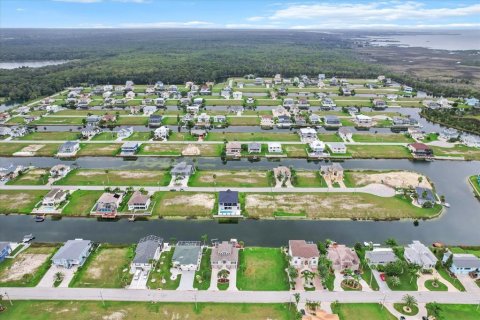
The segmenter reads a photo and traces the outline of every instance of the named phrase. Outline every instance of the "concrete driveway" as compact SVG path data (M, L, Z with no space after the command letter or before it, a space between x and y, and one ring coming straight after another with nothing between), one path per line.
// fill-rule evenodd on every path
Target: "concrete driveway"
M177 290L194 290L193 285L195 275L195 271L182 271L181 273L181 277L179 286Z
M220 270L216 268L212 268L210 283L209 289L208 290L214 291L218 291L219 290L217 284L218 278L218 273Z
M145 271L143 271L137 280L133 279L128 289L147 289L147 283L149 275L149 272Z
M236 269L232 269L230 270L229 281L229 286L227 290L230 291L238 291L237 286L236 288L237 276L237 271Z
M55 274L60 271L64 276L62 283L60 283L59 287L68 287L68 285L72 279L78 267L74 267L69 269L52 265L41 280L37 286L38 287L54 287L55 278Z
M480 294L480 287L476 284L474 279L471 278L467 275L458 275L457 277L458 279L462 284L467 292L472 293Z
M373 275L377 282L379 287L379 291L383 292L386 291L391 291L391 290L388 286L386 282L387 281L382 281L382 279L380 277L380 272L379 272L376 270L372 270Z

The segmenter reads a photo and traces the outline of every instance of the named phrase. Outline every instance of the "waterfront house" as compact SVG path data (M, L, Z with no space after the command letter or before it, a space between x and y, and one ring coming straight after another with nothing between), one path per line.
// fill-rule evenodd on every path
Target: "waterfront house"
M203 138L207 135L207 131L205 129L193 128L190 130L190 134L195 137Z
M451 265L449 269L453 274L458 275L468 275L470 274L476 278L480 277L480 259L476 256L472 254L458 253L453 253L448 249L444 254L442 260L443 263L446 263L448 259L452 256L452 261Z
M233 216L241 216L241 210L238 191L233 191L229 189L228 190L219 192L218 203L219 203L218 210L218 216L224 216L228 217Z
M198 127L199 126L208 126L210 123L210 119L211 117L205 113L201 113L196 119Z
M90 240L77 239L73 240L68 240L55 254L52 258L52 264L57 267L62 267L68 269L74 267L78 267L82 266L91 252L93 243Z
M465 98L465 104L469 106L470 107L478 107L480 104L480 100L476 98L472 97L470 98Z
M324 117L324 126L327 128L334 128L339 127L341 126L341 122L339 118L337 116L333 115L327 115L325 116Z
M408 132L413 139L418 140L423 140L425 137L424 133L419 129L418 128L410 127L409 127L407 132Z
M121 149L121 155L124 156L134 155L137 151L140 145L138 142L130 141L123 143Z
M103 91L102 97L105 99L107 99L111 97L112 96L112 92L110 91L105 91L104 93Z
M3 137L11 135L12 131L9 127L2 127L4 126L0 127L0 137Z
M279 115L277 118L278 121L277 126L280 128L288 128L292 125L290 116L289 116L285 114L283 115Z
M70 194L66 191L56 188L54 188L49 191L44 197L42 201L42 206L46 209L54 209L63 202L66 201L67 195Z
M132 195L127 204L128 206L128 210L130 211L143 210L147 210L151 202L150 197L148 194L143 194L143 193L139 191L135 191Z
M102 120L103 122L108 123L115 122L116 120L116 115L114 114L110 114L106 113L108 114L103 115Z
M19 174L27 170L26 169L25 167L19 165L15 165L11 164L9 167L5 168L0 168L0 181L6 181L11 180L19 176Z
M186 108L186 112L190 114L197 114L199 111L199 105L194 105L190 106L187 106Z
M206 85L202 85L199 92L200 95L211 95L211 91L210 87Z
M309 117L309 120L311 124L319 124L321 121L321 119L319 115L315 114L311 114Z
M264 79L260 77L256 77L258 78L255 78L254 83L255 85L259 86L264 84Z
M320 168L320 173L329 180L333 182L336 181L343 181L344 171L344 170L340 163L334 162L332 164L328 165L322 165Z
M57 164L50 169L50 176L53 178L62 178L66 176L71 170L70 166L62 164Z
M354 116L354 120L357 126L368 127L372 125L373 121L371 117L361 114L357 114Z
M432 190L428 188L416 187L415 190L417 203L421 206L428 202L432 204L432 205L436 203L436 198Z
M117 132L117 136L119 139L123 139L127 138L133 134L133 127L129 127L127 128L123 128L121 129Z
M195 172L195 166L190 164L187 164L187 162L183 161L178 163L170 170L170 172L173 178L180 177L187 177L191 175Z
M323 153L325 149L325 143L322 141L317 140L315 139L309 143L309 147L314 154L323 154Z
M416 240L415 240L405 248L404 253L404 258L408 263L417 265L424 269L433 269L435 266L438 260L434 254L422 243Z
M413 144L408 144L408 148L415 157L423 158L432 157L433 155L433 150L429 147L426 145L422 143L411 143Z
M396 262L397 258L392 248L374 248L374 249L365 253L365 258L368 264L376 266L381 265L383 266L389 263Z
M196 241L181 241L176 244L174 253L172 259L172 263L174 267L180 270L185 271L198 271L200 264L202 253L201 243Z
M169 134L169 128L165 126L161 126L161 127L155 129L154 132L154 138L157 140L167 141Z
M235 142L228 142L226 145L226 155L229 156L240 156L241 152L241 143L239 142Z
M98 125L100 121L100 117L96 115L86 116L86 125L89 126L98 126Z
M460 139L463 144L468 147L476 148L480 148L480 137L472 135L469 135L463 134Z
M347 127L340 127L338 131L339 136L344 140L348 140L352 139L353 133L352 129Z
M92 213L94 215L99 215L105 218L115 218L118 209L121 202L123 198L123 194L117 193L113 193L105 192L97 201Z
M275 142L269 142L268 145L268 152L271 153L281 153L283 152L281 143Z
M11 246L9 242L0 242L0 264L4 259L11 254L12 250Z
M344 142L328 142L327 145L331 152L337 154L344 154L347 152L347 148Z
M215 123L219 123L221 124L226 123L226 116L222 115L216 115L214 116L213 117L213 122Z
M165 98L159 97L160 98L156 98L155 101L155 105L158 107L164 107L165 105Z
M149 123L149 127L160 127L162 123L162 116L160 115L153 114L149 116L149 120L148 125Z
M261 143L255 142L252 142L248 143L248 152L249 154L254 153L260 153L262 148L262 147Z
M265 129L268 129L273 128L274 124L274 122L272 116L267 115L263 115L265 116L262 116L260 122L260 126Z
M458 139L458 138L460 134L457 129L451 128L447 128L443 130L442 131L439 136L439 138L440 138L447 141L454 140Z
M283 102L282 106L286 109L288 110L289 108L293 107L295 103L294 100L295 99L289 98L285 98L283 101Z
M299 129L299 133L300 135L301 141L309 141L313 139L317 139L317 132L315 129L308 127L307 128L303 128Z
M232 269L237 269L238 265L239 255L239 249L235 241L223 241L219 243L218 242L213 246L211 254L211 265L212 269L222 270L223 269L231 270Z
M308 99L302 98L297 101L297 107L300 109L308 109L310 107L310 103L309 103Z
M76 153L80 148L78 141L67 141L60 146L57 155L60 156L72 156L76 154Z
M336 105L334 101L330 98L328 97L324 97L321 102L321 107L324 109L330 109L336 107Z
M387 108L387 105L385 101L380 99L374 99L372 102L372 108L375 110L382 110Z
M317 268L320 254L316 244L312 242L307 242L304 240L289 240L288 253L289 257L290 265L300 270L307 269L314 272Z
M154 89L157 91L161 91L165 90L165 87L163 82L161 81L157 81L154 86Z
M336 86L338 85L338 81L336 77L332 77L329 82L330 86Z
M143 272L150 272L153 267L153 262L159 260L163 246L163 239L159 237L153 235L149 235L140 239L136 247L135 252L135 256L130 266L130 273L133 274L137 273L138 271Z
M93 137L98 133L101 132L99 131L101 130L96 127L87 126L87 127L81 130L81 132L82 138L87 139L89 139Z
M294 116L295 125L298 127L306 126L307 125L307 121L305 117L301 115L298 114Z
M360 260L354 250L344 245L333 243L328 248L327 257L332 263L332 268L336 271L342 272L346 269L351 269L349 270L355 271L359 270L360 264Z
M219 95L225 99L230 99L231 94L232 90L230 87L226 87L222 89L220 93L221 94Z
M392 119L393 126L405 127L406 126L418 126L418 121L412 118L406 117L402 117L394 116Z
M153 114L157 111L157 107L156 106L148 105L143 107L143 113L145 116L149 116Z

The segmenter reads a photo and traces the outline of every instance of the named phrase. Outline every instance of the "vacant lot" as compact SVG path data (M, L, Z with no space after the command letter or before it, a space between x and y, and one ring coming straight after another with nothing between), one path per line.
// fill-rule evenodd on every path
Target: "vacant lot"
M260 118L258 117L228 117L227 120L230 125L235 126L256 126L260 124Z
M77 273L70 284L70 287L112 288L122 288L129 284L132 278L129 272L130 263L134 256L135 252L133 247L118 247L107 245L101 245L88 259L86 262Z
M49 191L46 190L0 190L0 214L21 213L30 213L38 202L42 200L44 195Z
M206 139L208 141L221 141L225 140L232 141L277 141L281 142L286 141L299 141L300 139L298 134L294 133L277 133L255 132L250 133L244 132L208 132Z
M76 155L81 156L114 156L118 154L120 150L121 144L115 143L98 143L92 144L82 143L81 146L80 144L81 148Z
M153 200L154 204L153 214L164 217L188 217L199 216L210 217L212 214L215 207L215 203L216 199L215 194L211 193L185 192L158 192L154 194Z
M480 160L480 149L476 148L469 148L465 146L461 145L456 145L455 147L451 148L445 148L433 146L432 147L435 156L461 157L463 157L467 160Z
M255 290L276 291L287 290L289 289L288 278L285 269L287 266L286 256L282 252L280 248L266 248L255 247L253 248L247 248L240 251L239 260L239 267L237 277L237 288L240 290Z
M58 141L74 140L78 139L80 135L78 132L33 132L21 137L15 138L15 140L34 140L39 141L60 140Z
M72 216L88 216L91 210L97 201L103 193L103 191L83 190L77 190L72 193L68 203L64 208L62 212L63 215Z
M337 134L318 134L319 140L326 142L343 142L343 139Z
M183 144L147 144L142 144L139 154L142 155L155 155L170 156L191 155L199 155L207 157L216 157L221 155L223 145L219 144L197 144L193 145Z
M351 184L349 187L358 187L365 186L369 184L384 184L394 188L407 188L411 186L415 187L418 186L428 188L432 188L432 187L426 176L420 174L415 172L407 171L390 171L386 172L376 171L366 171L346 171L344 175Z
M7 310L3 315L5 319L28 320L62 320L66 319L81 320L101 319L106 320L148 319L165 320L220 320L231 319L232 314L236 320L289 320L294 319L294 308L284 304L230 304L200 303L196 304L190 303L163 303L141 302L120 302L106 301L105 303L92 301L16 301L13 306L8 306Z
M82 120L84 119L80 117L50 117L44 116L46 117L41 117L41 118L32 122L32 124L41 125L81 125L83 124Z
M122 186L166 186L170 181L170 174L165 171L132 170L108 170L86 169L77 169L72 171L64 178L54 183L57 185L89 185Z
M132 135L127 138L123 139L125 141L147 141L151 139L153 137L151 132L134 132Z
M348 149L351 154L353 158L385 158L389 159L402 158L413 158L407 148L403 146L375 145L348 145Z
M128 116L120 116L116 123L119 125L146 125L148 122L148 117Z
M40 246L35 244L30 247L21 253L15 258L6 260L0 264L0 286L36 286L50 266L50 258L56 249L54 246Z
M49 175L48 170L40 168L36 168L34 169L28 170L27 172L20 175L14 179L7 182L7 185L45 185L48 181L48 177Z
M8 156L17 155L16 152L23 153L20 155L39 156L53 156L57 153L60 143L31 144L27 143L22 143L6 143L0 144L0 156Z
M327 187L325 180L323 178L318 171L296 171L296 187Z
M299 158L304 158L308 155L306 150L307 146L303 144L285 144L282 146L288 157Z
M94 136L91 140L94 141L112 141L117 139L117 133L113 131L104 131L106 132L102 132Z
M268 187L267 171L197 171L191 178L189 184L190 186L201 187L211 187L215 186L222 187Z
M403 143L407 143L414 142L413 138L408 137L403 134L354 134L352 139L356 142L377 142L381 143L382 142Z
M303 214L310 219L336 218L375 219L416 218L426 218L434 216L440 211L440 206L430 209L424 209L413 206L410 201L399 197L384 198L364 193L296 193L286 194L246 194L245 209L250 217L273 217L275 213L296 215Z
M341 320L396 320L396 317L389 313L389 311L384 308L379 304L371 304L363 303L351 304L337 303L332 305L332 311L337 314L338 314Z

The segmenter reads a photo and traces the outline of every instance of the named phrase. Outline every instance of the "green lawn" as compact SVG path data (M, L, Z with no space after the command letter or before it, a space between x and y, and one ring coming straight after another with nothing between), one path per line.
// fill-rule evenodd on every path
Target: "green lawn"
M417 291L418 289L417 282L417 278L413 277L406 272L406 270L404 270L404 272L398 276L400 280L400 284L397 286L392 286L390 283L388 275L386 281L386 282L389 288L394 291Z
M110 170L88 169L74 169L67 174L67 176L55 182L54 185L76 185L121 186L165 186L169 184L171 177L168 171L131 170Z
M123 288L131 282L132 276L129 272L130 268L130 264L135 254L134 246L126 247L106 244L102 244L90 255L84 265L79 268L68 287L102 288Z
M378 283L373 275L371 268L365 260L365 248L361 248L363 249L359 251L357 249L356 252L360 259L361 263L362 273L361 275L363 279L373 290L378 291L379 289Z
M11 180L10 180L5 184L10 185L44 185L48 182L49 174L48 170L41 168L33 168L35 169L31 169L26 172L21 174L15 178Z
M79 117L56 117L44 116L39 119L32 122L32 124L39 125L82 125L83 123L83 118Z
M428 290L433 291L448 291L448 287L443 283L440 281L437 282L437 286L433 286L434 280L428 280L426 281L425 282L425 286Z
M250 171L241 171L237 170L227 171L220 170L214 171L203 171L198 170L190 179L189 186L198 187L215 187L213 186L222 187L268 187L267 171L258 171L254 170Z
M148 123L148 117L130 116L120 116L116 122L117 125L147 125Z
M470 176L469 179L470 182L473 187L475 192L478 197L480 197L480 185L478 181L478 175L473 175L475 176Z
M395 310L400 313L409 316L413 316L417 314L419 310L417 306L411 306L410 309L412 311L408 312L406 312L402 309L407 306L403 303L395 303L394 306Z
M199 271L195 271L194 288L195 288L199 290L206 290L210 287L211 271L211 249L205 249L207 248L203 249L203 250L201 262Z
M289 141L300 141L299 135L295 133L275 133L257 132L253 132L249 133L245 132L209 132L205 140L208 141L222 141L226 139L228 141L274 141L278 142Z
M343 142L343 139L337 134L318 134L319 140L326 142Z
M442 264L437 270L443 279L451 283L454 287L460 291L465 291L465 289L461 282L457 279L452 277Z
M190 134L189 132L178 132L174 131L170 133L168 140L171 141L197 141L198 139Z
M126 141L147 141L154 137L153 136L152 132L134 132L132 135L125 139L122 140Z
M81 137L79 132L48 132L36 131L38 132L33 132L21 137L15 138L15 140L24 140L47 141L53 141L57 140L62 141L75 140Z
M354 134L352 138L356 142L376 142L383 143L381 142L403 143L408 143L413 142L415 141L411 138L403 134Z
M307 157L307 153L306 148L308 147L304 144L283 144L282 147L284 151L284 154L286 151L287 156L293 158L305 158ZM264 145L266 153L268 153L268 149L267 145ZM263 150L263 145L262 148Z
M291 320L295 319L295 308L286 304L250 304L246 303L240 304L218 303L169 303L147 302L101 301L52 301L26 300L24 301L15 301L13 306L8 305L6 311L2 313L2 319L11 320L62 320L66 319L79 320L107 319L111 320L145 319L168 320L176 319L201 320L220 320L231 319L233 315L236 320Z
M462 305L454 304L439 304L439 309L438 316L435 318L438 320L476 320L480 319L480 308L478 308L478 305L468 305L460 304ZM432 304L427 304L427 309L431 315L431 308Z
M240 251L239 258L240 261L237 273L237 286L239 290L252 290L256 291L260 290L271 291L289 290L288 278L285 270L288 264L285 254L278 248L251 247Z
M181 275L180 275L174 280L171 279L171 274L170 270L172 267L172 259L174 252L174 248L170 248L172 250L163 252L157 264L155 269L150 273L149 278L147 284L148 288L153 289L175 290L179 286ZM165 283L161 282L164 278Z
M143 143L140 147L138 154L141 155L164 156L178 156L182 155L182 151L188 148L193 148L197 149L201 156L208 157L218 157L221 155L223 144L197 144L193 145L181 144L147 143Z
M296 171L295 187L327 187L327 185L324 179L318 171Z
M227 117L227 120L230 125L235 126L256 126L260 124L260 118L258 117L243 117L229 116L231 117Z
M117 139L117 133L113 131L105 131L95 135L91 140L94 141L112 141Z
M22 151L22 152L26 152L25 148L30 148L34 147L36 151L32 151L34 156L43 156L48 157L53 156L57 153L60 143L40 143L38 142L33 144L29 143L19 142L17 143L0 143L0 156L12 156L14 153ZM36 147L40 148L37 151Z
M480 247L449 247L450 251L454 253L467 254L472 254L480 258Z
M403 146L373 145L348 145L348 149L351 154L353 158L380 158L391 159L406 158L408 159L413 158L407 148Z
M0 214L22 213L26 214L30 213L34 208L36 204L40 202L48 191L46 190L0 190Z
M28 248L13 259L7 259L0 264L0 286L11 287L32 287L36 286L48 270L51 264L51 258L57 248L55 245L42 245L34 243Z
M211 217L214 212L216 212L216 194L212 193L190 192L175 192L168 191L164 192L156 192L153 197L152 201L154 205L152 214L162 217Z
M11 124L18 125L25 124L25 122L24 117L18 116L16 116L11 118L5 123L7 124Z
M432 146L433 151L435 156L461 157L463 157L467 160L480 160L480 149L476 148L471 148L461 145L455 145L455 147L451 148L445 148L434 146Z
M121 144L117 143L81 143L80 145L81 149L77 152L76 156L115 156L120 152Z
M75 190L71 195L68 204L64 208L61 215L72 216L88 216L91 210L97 201L103 193L103 191L91 190Z
M357 303L353 304L337 303L333 303L331 306L333 312L339 315L340 320L396 320L396 317L391 314L386 308L382 308L381 304L373 303Z

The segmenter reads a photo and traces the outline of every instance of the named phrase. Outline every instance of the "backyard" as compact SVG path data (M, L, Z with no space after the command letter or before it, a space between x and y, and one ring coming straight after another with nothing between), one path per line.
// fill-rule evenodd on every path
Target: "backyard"
M156 192L153 197L152 201L154 204L153 215L164 217L211 217L216 206L216 195L213 193L187 192L168 192Z
M91 210L97 201L103 193L103 191L89 190L75 190L71 195L68 204L64 208L61 215L72 216L88 216Z
M46 190L0 190L0 214L23 213L28 214L33 210L36 204L40 202L48 191Z
M10 185L45 185L48 181L49 174L47 170L42 168L33 168L35 169L31 169L26 172L19 175L15 178L11 180L10 180L5 184Z

